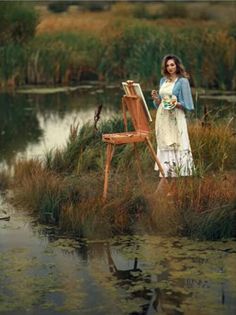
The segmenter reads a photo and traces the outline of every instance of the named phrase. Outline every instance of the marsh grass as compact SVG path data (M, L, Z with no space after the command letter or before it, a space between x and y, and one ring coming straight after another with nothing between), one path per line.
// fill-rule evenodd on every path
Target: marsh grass
M118 6L109 12L94 13L66 14L60 17L50 14L42 20L38 28L37 36L24 46L7 45L0 48L0 80L14 86L24 84L69 84L86 80L120 81L126 78L142 81L149 85L158 84L158 73L160 73L160 61L164 55L170 52L174 52L181 57L191 77L194 87L211 87L225 89L233 89L235 85L235 39L232 25L228 23L219 26L219 22L201 20L201 22L189 19L163 19L158 23L148 9L143 10L141 3L136 6ZM123 12L133 12L137 15L150 15L150 19L134 17L134 13L129 14ZM211 61L214 55L214 62Z
M219 239L225 237L232 237L236 235L236 193L234 188L236 183L235 177L227 174L216 176L209 176L203 179L199 178L191 178L185 179L181 178L174 180L170 185L171 189L150 195L147 199L152 210L150 222L153 231L157 230L165 234L190 236L195 238L208 239Z
M15 196L15 201L18 202L19 201L21 205L33 212L39 215L43 222L45 220L57 222L59 219L60 212L60 208L62 204L65 197L64 179L59 177L58 175L47 170L43 167L42 163L38 160L30 160L28 161L18 161L15 166L15 170L14 179L16 185Z
M191 142L194 159L195 160L196 172L199 176L204 176L205 173L211 171L218 171L222 172L229 169L234 169L236 164L236 158L235 154L236 146L236 138L234 134L234 129L232 128L233 122L231 119L230 121L222 123L223 122L216 122L212 121L210 125L206 127L202 126L202 123L198 121L198 122L190 124L189 131Z
M111 165L107 202L103 203L102 196L105 162L105 145L101 141L101 133L122 132L124 127L121 119L114 118L101 124L99 132L95 131L93 126L88 124L83 126L79 131L76 125L70 127L70 135L66 146L62 149L49 152L43 161L36 160L20 161L16 162L13 183L14 198L16 202L33 211L45 222L55 222L64 230L71 231L84 235L92 230L99 234L104 229L106 235L110 233L127 233L134 229L140 229L162 233L188 235L199 237L202 230L202 236L208 238L214 238L233 235L233 223L235 219L235 204L236 200L235 185L235 154L236 143L231 126L227 124L212 125L209 129L205 129L200 122L193 122L189 124L190 136L196 169L196 175L190 178L180 178L171 180L167 189L162 192L156 190L159 181L158 174L153 171L154 164L146 148L141 143L136 149L139 156L139 163L137 164L133 145L117 146ZM209 230L206 229L204 217L209 221ZM224 219L218 220L220 208ZM214 231L216 225L218 232ZM155 147L153 135L152 140ZM230 224L227 219L231 220Z
M226 238L231 238L236 236L236 201L234 203L219 207L214 209L210 211L207 211L198 216L194 213L191 214L192 217L191 222L191 229L190 234L196 238L203 239L207 239L214 240Z

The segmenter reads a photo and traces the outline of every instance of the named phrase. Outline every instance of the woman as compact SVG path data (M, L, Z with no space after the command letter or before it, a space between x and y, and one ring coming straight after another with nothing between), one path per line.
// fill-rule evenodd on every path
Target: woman
M193 166L193 162L187 127L185 115L185 110L193 110L194 108L189 82L183 65L181 61L177 56L172 55L168 55L163 58L162 67L162 72L163 76L160 81L159 95L155 89L151 93L152 98L157 109L155 129L156 130L157 150L157 156L163 168L166 177L188 176L192 175ZM155 170L158 170L158 166L155 164Z

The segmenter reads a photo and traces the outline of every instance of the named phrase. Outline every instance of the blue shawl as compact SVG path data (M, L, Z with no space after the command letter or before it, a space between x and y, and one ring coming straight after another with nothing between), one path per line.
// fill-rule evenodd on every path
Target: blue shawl
M179 77L175 82L172 93L174 95L177 97L177 101L185 108L183 109L189 110L189 111L194 109L194 106L191 92L190 85L188 79L183 77ZM167 78L166 77L162 77L160 80L160 88L163 83L164 83Z

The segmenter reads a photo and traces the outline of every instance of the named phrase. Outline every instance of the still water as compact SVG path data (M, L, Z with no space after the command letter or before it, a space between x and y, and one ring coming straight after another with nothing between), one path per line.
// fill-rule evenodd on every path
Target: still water
M55 227L38 225L32 217L22 211L17 211L4 201L0 194L0 210L10 214L10 221L0 220L0 315L7 315L139 315L152 315L156 314L175 315L232 315L236 313L236 244L235 240L216 242L200 242L182 238L149 235L142 233L105 239L98 237L94 239L79 238L75 236L61 235ZM77 89L63 91L48 90L46 94L43 90L20 91L13 94L0 93L0 167L10 166L16 158L42 157L46 151L66 144L70 126L74 121L81 126L89 120L93 124L94 111L98 105L103 104L101 121L115 115L121 115L121 106L120 102L123 92L119 87L82 86ZM235 95L227 93L223 96L216 92L211 91L208 95L200 95L195 99L197 106L193 116L199 118L203 113L203 105L206 105L212 117L229 120L234 116L236 104ZM152 106L148 91L145 94L148 105Z
M69 134L70 125L74 123L80 126L89 121L93 123L95 109L98 105L103 104L103 109L101 115L101 121L116 115L122 115L121 108L121 98L123 94L122 89L118 86L109 86L103 87L95 85L86 85L78 87L64 89L30 89L19 90L13 93L0 93L0 165L10 165L17 157L24 157L28 158L38 156L43 156L46 151L65 145L67 139ZM201 118L203 114L203 106L206 106L212 118L224 118L229 119L236 114L236 95L230 92L223 94L216 91L208 91L207 94L196 93L194 97L196 108L192 116ZM150 110L154 110L152 106L152 101L150 98L150 91L145 91L144 94Z
M56 92L59 90L42 89L20 90L14 94L6 93L0 93L0 163L3 162L9 165L18 157L23 157L27 158L44 155L47 150L53 149L65 145L68 138L70 126L72 124L79 124L79 128L85 123L89 121L93 122L95 109L98 105L103 104L103 108L101 120L110 117L116 112L116 108L119 108L119 89L108 88L106 94L102 88L87 86L83 86L78 89Z
M156 314L175 315L234 315L236 311L236 276L235 272L236 258L236 242L231 240L215 242L199 242L186 239L142 234L142 235L119 236L109 239L98 239L92 240L61 235L52 227L38 225L29 215L11 210L11 221L0 221L0 315L74 315L152 315Z

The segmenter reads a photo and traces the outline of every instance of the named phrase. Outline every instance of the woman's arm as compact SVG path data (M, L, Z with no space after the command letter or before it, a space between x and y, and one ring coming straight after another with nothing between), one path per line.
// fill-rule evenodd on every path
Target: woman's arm
M184 78L182 78L181 81L181 86L178 103L179 103L181 107L182 105L182 109L193 110L194 108L194 106L191 91L190 85L188 79Z

